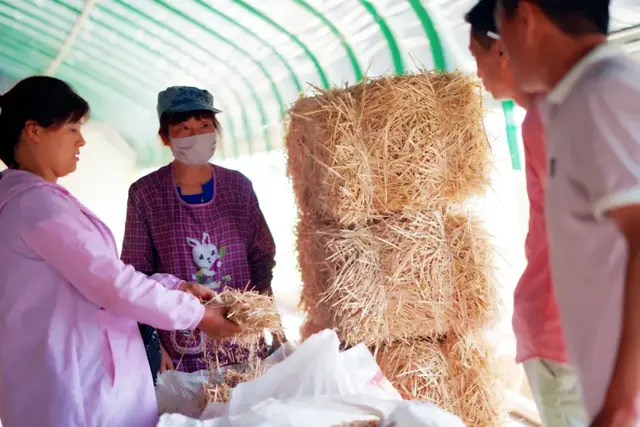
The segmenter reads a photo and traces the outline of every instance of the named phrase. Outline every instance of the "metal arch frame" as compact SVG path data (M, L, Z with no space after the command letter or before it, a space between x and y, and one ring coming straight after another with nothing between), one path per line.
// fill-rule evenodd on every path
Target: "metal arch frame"
M298 76L290 65L287 59L283 57L281 53L271 44L265 40L252 30L235 19L212 6L202 0L194 0L199 4L220 17L244 31L270 50L283 64L287 70L298 93L303 89ZM246 9L252 7L240 2L233 0L237 3L239 3ZM264 19L268 17L260 15L259 18Z
M317 10L306 1L304 0L292 0L297 4L305 9L310 13L321 21L340 42L344 49L351 63L354 74L355 81L358 82L362 80L363 76L362 70L360 66L359 61L352 47L340 30L323 14Z
M16 33L9 36L4 36L4 42L1 46L9 48L13 52L18 53L20 48L24 45L21 43L25 41L23 36L18 36ZM91 74L86 77L110 89L120 96L128 99L131 101L136 101L131 96L122 92L113 89L109 83L104 81L95 75ZM32 51L47 58L48 62L50 62L56 57L55 52L51 52L47 51L41 47L31 46ZM77 72L82 71L67 63L65 66Z
M3 57L9 61L9 67L18 65L18 66L26 68L29 72L29 74L33 74L39 72L31 66L33 65L28 64L16 59L15 56L11 56L4 53L0 50L0 57ZM5 69L3 72L17 79L24 77L19 73L14 73ZM99 95L87 87L81 84L75 86L85 89L94 95L98 96ZM94 114L92 110L92 115Z
M299 39L299 37L287 30L264 13L242 0L231 0L235 3L243 7L247 11L258 17L273 27L290 38L293 42L303 50L308 58L314 65L324 88L329 88L330 83L324 70L314 53ZM298 81L297 90L300 93L302 89ZM195 0L199 2L203 0Z
M55 26L50 23L45 22L43 19L28 12L23 10L12 4L7 3L3 3L3 5L11 9L18 11L31 19L48 25L52 27L56 28ZM45 37L55 41L62 42L62 40L53 35L49 33L45 33L39 29L31 28L32 31ZM129 96L115 89L108 85L107 87L111 89L115 93L126 98L129 98ZM94 76L87 76L101 84L106 84ZM0 11L0 15L5 17L6 19L11 20L12 18ZM67 30L57 26L57 30L64 31ZM72 65L66 64L69 68L76 69ZM137 104L138 100L130 99ZM19 34L24 34L21 30ZM15 41L15 36L12 37Z
M146 111L146 105L141 105L138 99L131 98L126 94L113 87L112 83L101 80L97 76L105 73L92 73L90 74L81 74L82 78L77 81L82 81L85 75L89 78L96 81L108 90L120 96L128 99L141 108ZM51 22L45 22L43 18L35 15L28 11L11 4L4 3L4 5L26 16L35 21L39 22L48 26L52 26ZM127 76L133 80L138 80L142 86L146 86L146 83L135 75L125 70L120 69L115 63L107 62L102 65L114 69L117 73ZM58 42L62 42L62 38L55 36L50 33L35 27L29 29L43 38L39 41L45 41L52 40ZM76 50L86 56L98 59L90 50L82 49L75 45ZM67 62L62 65L75 71L83 72ZM72 17L67 18L62 16L56 12L55 15L65 21L72 19ZM53 25L53 27L63 33L68 29ZM85 91L91 93L96 96L96 91L87 90L88 86L83 85ZM22 31L16 29L16 31L25 37L29 37ZM77 14L75 9L66 8L66 5L60 5ZM55 57L55 54L50 54L47 52L40 53L50 56ZM138 94L143 98L147 96L146 92ZM7 15L3 15L8 19L12 19ZM104 95L97 97L99 99L104 97ZM91 44L95 47L95 42ZM159 82L162 80L155 78ZM136 92L135 89L130 92Z
M163 6L175 14L192 23L205 32L217 38L224 43L228 45L248 59L258 67L269 82L273 93L279 105L281 114L283 115L285 111L284 103L278 87L268 70L264 66L261 61L257 60L255 57L232 41L223 36L217 32L203 25L198 21L179 10L162 0L154 0L154 2Z
M421 23L422 26L429 43L434 65L435 68L440 71L447 71L447 64L443 45L438 32L430 15L421 2L421 0L408 0L411 7Z
M162 54L154 54L153 49L150 49L150 46L141 43L116 28L101 21L93 21L98 25L104 29L112 32L122 38L139 47L148 53L149 57L156 56L161 59L170 63L177 69L185 71L187 75L192 75L191 71L182 66L171 58ZM235 126L231 116L224 116L223 121L229 125L229 129L234 140L234 147L238 137L235 134ZM102 12L108 13L121 21L131 25L130 21L124 17L108 9L103 8L98 3L98 9ZM66 4L66 2L59 0L53 0L58 4L72 11L77 12L74 6ZM233 89L229 89L233 97L239 99L238 94ZM115 53L118 49L113 49L109 52L115 57ZM160 83L164 81L156 77L160 76L155 75L155 80ZM166 44L170 45L174 44L161 40ZM228 67L233 72L237 71L231 67ZM242 112L246 114L241 105ZM80 50L76 45L76 49ZM160 39L162 37L156 36ZM206 81L208 79L201 79Z
M360 0L360 4L364 7L378 25L386 40L393 60L395 73L401 75L405 73L404 61L397 42L393 33L383 17L378 12L376 7L368 0Z
M430 44L435 68L442 70L447 69L442 47L437 31L428 13L424 8L420 0L408 0L411 6L421 22ZM384 19L377 11L374 5L369 0L359 0L378 25L386 40L393 59L396 73L404 73L404 62L396 40L391 30ZM362 77L357 58L350 45L335 26L325 16L314 9L303 0L293 0L313 15L320 19L339 40L344 48L351 63L357 80ZM315 65L322 79L323 69L311 51L302 43L298 37L285 29L270 18L241 0L232 0L251 12L261 17L284 34L288 35L295 43L302 47L308 57ZM517 145L516 127L513 118L513 103L506 102L502 104L507 126L507 134L511 150L514 169L520 169ZM253 61L269 81L280 104L280 109L283 113L283 104L282 99L279 95L279 90L263 63L249 55L247 51L216 33L216 36ZM293 71L288 62L275 48L267 43L259 36L244 26L240 27L271 48L285 65L298 89L297 74ZM206 31L212 33L193 19L184 14L180 13L183 18L187 19ZM227 16L208 6L200 0L195 0L202 5L221 16ZM263 126L269 126L263 110L261 115L263 120ZM255 93L254 101L263 108L260 98ZM269 150L270 140L266 130L265 139ZM246 115L243 117L246 128L249 124ZM322 84L328 88L326 74ZM516 140L515 144L516 156L513 152L513 140ZM234 148L237 148L237 139L234 135ZM246 134L253 135L253 132L245 128ZM108 88L113 90L110 84L101 82ZM247 114L241 102L241 111ZM161 0L156 0L157 3L167 5ZM233 134L233 125L230 123L230 129ZM58 0L54 0L63 5L68 6ZM232 23L240 24L233 19ZM246 140L250 144L250 137Z
M273 92L280 105L280 109L282 114L284 113L284 105L278 88L271 76L261 62L256 59L245 50L241 48L233 42L216 32L203 25L197 21L171 6L161 0L154 0L154 2L161 5L189 22L222 41L226 43L244 56L250 59L263 73L270 83ZM264 107L261 101L257 96L256 92L253 90L254 101L257 105L261 118L265 141L270 141L269 130L269 122L267 121L266 114ZM237 75L248 81L238 70ZM250 143L250 139L246 142Z
M127 18L109 9L102 7L98 4L97 10L108 14L114 17L120 21L126 23L131 26L136 25ZM235 130L235 122L232 116L228 115L224 115L222 121L228 125L234 143L238 140ZM231 97L235 99L236 103L238 103L239 97L238 93L232 88L228 88L229 92L231 93ZM137 9L131 8L130 10L135 13L139 13L137 15L143 18L147 18L153 22L157 23L151 19L153 18L148 17L142 13L140 13ZM159 35L153 34L156 37L161 40L164 44L169 45L175 45L174 43L170 43L164 40ZM156 78L156 81L164 85L168 84L162 79ZM190 59L195 61L200 62L199 60L191 55L189 55ZM224 143L221 147L221 153L224 157ZM148 88L155 94L157 88ZM241 105L241 111L243 115L246 113ZM187 69L183 67L178 67L183 70L187 71ZM202 79L208 83L210 83L206 79ZM167 59L166 56L163 55L164 59ZM129 37L128 39L133 42ZM111 53L114 54L113 50ZM161 77L159 76L153 76L156 77Z
M168 26L163 26L160 22L124 1L120 0L116 0L117 3L131 12L155 25L154 26L161 27L186 43L191 43L201 52L226 68L239 77L247 88L255 103L259 113L263 110L262 104L256 93L255 89L249 80L241 74L237 68L223 60L218 56L194 43L172 27ZM245 108L238 93L233 87L227 88L231 93L234 100L240 109L243 122L244 132L244 137L249 145L254 134ZM237 158L238 140L234 130L234 120L228 115L230 126L230 131L233 139L234 153ZM128 19L124 18L118 13L110 9L100 6L100 10L110 14L118 19L131 25ZM190 60L197 62L208 68L210 65L189 53L186 53ZM161 40L163 44L176 47L176 43L169 42L162 37L152 33L156 37ZM203 79L209 83L209 80Z

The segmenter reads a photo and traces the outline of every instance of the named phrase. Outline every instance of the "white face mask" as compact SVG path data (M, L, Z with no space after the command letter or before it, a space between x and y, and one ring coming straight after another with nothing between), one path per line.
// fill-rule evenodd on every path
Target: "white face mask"
M213 156L217 147L217 132L201 134L183 138L170 139L170 147L175 159L184 164L189 165L202 165L207 163Z

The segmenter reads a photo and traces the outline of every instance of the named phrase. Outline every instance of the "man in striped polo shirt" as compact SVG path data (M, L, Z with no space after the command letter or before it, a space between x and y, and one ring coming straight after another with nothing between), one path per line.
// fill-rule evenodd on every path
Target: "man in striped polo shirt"
M548 93L540 106L547 135L548 178L546 215L548 227L552 274L570 358L581 382L586 408L594 426L631 427L640 424L640 65L615 46L607 44L609 16L609 0L499 0L496 15L499 31L518 85L526 93Z

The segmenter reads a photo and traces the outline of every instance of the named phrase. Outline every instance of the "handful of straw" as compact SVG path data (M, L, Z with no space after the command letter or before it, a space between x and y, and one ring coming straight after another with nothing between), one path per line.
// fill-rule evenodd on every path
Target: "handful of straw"
M222 292L218 293L212 301L216 302L221 305L228 308L227 318L241 327L243 331L241 337L253 336L262 334L266 328L271 332L275 334L283 333L279 314L273 297L253 291L241 291L230 288L225 288Z

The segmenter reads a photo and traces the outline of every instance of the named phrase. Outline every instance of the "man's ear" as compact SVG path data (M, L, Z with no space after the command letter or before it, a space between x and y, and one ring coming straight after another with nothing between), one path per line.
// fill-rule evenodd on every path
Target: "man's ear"
M524 30L527 41L531 42L535 37L537 29L536 26L537 22L536 18L541 12L540 8L532 2L522 1L519 6L516 13L517 13L520 24Z
M503 43L495 43L497 44L499 59L500 67L503 68L508 67L508 57L507 53L502 44Z

